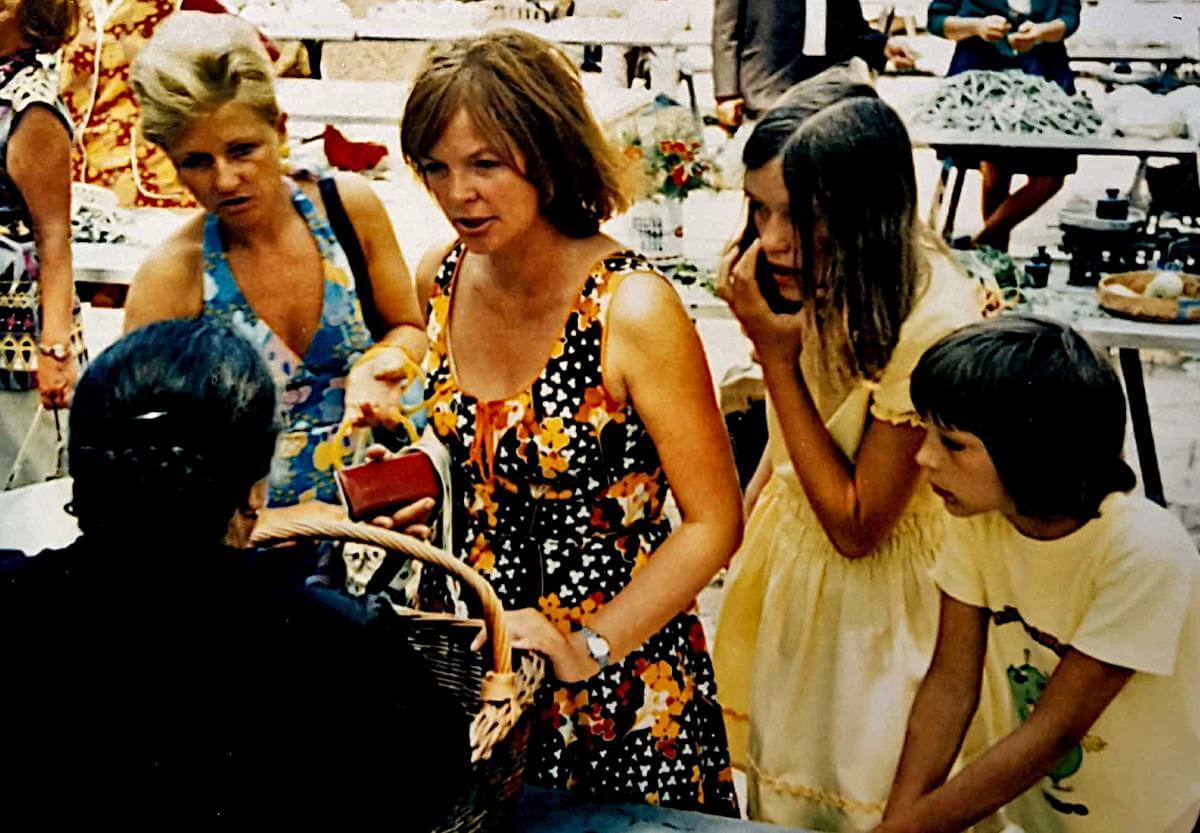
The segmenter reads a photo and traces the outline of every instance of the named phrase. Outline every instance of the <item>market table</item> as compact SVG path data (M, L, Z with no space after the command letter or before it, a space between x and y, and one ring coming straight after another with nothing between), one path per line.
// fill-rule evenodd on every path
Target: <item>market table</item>
M1200 356L1200 325L1183 323L1154 323L1114 317L1098 307L1094 288L1051 285L1046 289L1027 291L1032 312L1069 323L1077 329L1094 345L1103 349L1116 348L1120 371L1124 379L1132 429L1141 472L1141 481L1146 497L1162 505L1166 502L1153 434L1145 387L1140 353L1142 349L1170 350Z
M287 40L300 41L307 53L311 78L320 79L322 75L321 66L324 43L329 41L348 42L356 39L357 21L350 18L340 16L324 20L274 20L262 22L259 27L264 34L274 40Z
M942 234L947 240L951 237L965 177L965 168L954 161L956 157L987 158L987 151L999 149L1006 151L1055 151L1075 153L1081 155L1138 157L1142 162L1130 188L1131 193L1144 175L1145 161L1152 157L1173 158L1180 161L1194 160L1200 151L1200 143L1195 139L1170 139L1152 140L1134 137L1102 136L1076 136L1044 134L1025 134L934 129L914 124L909 129L913 148L931 148L944 160L932 197L929 218L930 225L936 228L936 220L941 210L951 172L955 175Z

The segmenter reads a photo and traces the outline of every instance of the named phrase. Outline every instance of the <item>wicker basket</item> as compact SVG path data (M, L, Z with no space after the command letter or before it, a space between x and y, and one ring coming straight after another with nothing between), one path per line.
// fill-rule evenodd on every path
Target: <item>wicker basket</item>
M1183 294L1174 299L1149 298L1142 295L1149 283L1155 278L1156 272L1140 271L1114 274L1103 277L1097 287L1098 304L1106 310L1120 316L1140 320L1167 323L1200 323L1200 277L1185 274L1181 275L1184 285ZM1137 294L1132 297L1114 289L1117 285Z
M472 773L446 819L434 829L435 833L474 833L506 828L523 781L525 751L529 733L529 707L545 673L543 661L537 655L522 654L518 671L513 671L513 652L504 620L503 606L488 582L470 566L415 538L368 525L341 521L298 521L264 524L254 530L254 544L269 544L311 538L363 543L414 558L449 572L480 599L484 621L447 615L402 611L403 629L409 643L427 663L434 678L472 719L470 733ZM470 648L481 624L488 629L490 656Z

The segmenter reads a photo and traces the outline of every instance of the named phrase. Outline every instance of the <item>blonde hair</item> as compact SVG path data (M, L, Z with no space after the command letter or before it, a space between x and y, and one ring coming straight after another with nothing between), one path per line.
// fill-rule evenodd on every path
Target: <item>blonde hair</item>
M407 100L401 128L401 149L406 162L421 174L421 159L429 154L460 107L466 111L478 131L510 166L518 153L525 159L525 178L538 189L542 214L562 233L579 239L596 233L600 223L628 207L632 172L624 157L611 145L586 104L577 69L561 50L532 35L514 30L500 30L472 39L433 46Z
M165 20L133 62L131 75L132 85L141 106L143 133L151 141L169 150L194 119L230 102L238 102L250 107L272 126L278 122L280 110L275 96L269 59L253 27L231 15L196 12L176 12Z
M17 18L19 30L24 41L40 53L55 53L75 35L78 26L79 10L77 0L24 0L20 7Z

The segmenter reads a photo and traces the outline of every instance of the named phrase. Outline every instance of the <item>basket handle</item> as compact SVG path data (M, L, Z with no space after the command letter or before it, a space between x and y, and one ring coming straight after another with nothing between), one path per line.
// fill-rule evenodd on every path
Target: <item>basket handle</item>
M401 553L445 570L473 591L482 604L484 624L492 645L493 670L498 674L505 675L512 673L512 655L510 639L505 621L502 603L489 583L472 567L425 542L414 537L371 525L346 521L321 520L267 521L255 527L251 540L256 546L303 538L321 538L361 543Z

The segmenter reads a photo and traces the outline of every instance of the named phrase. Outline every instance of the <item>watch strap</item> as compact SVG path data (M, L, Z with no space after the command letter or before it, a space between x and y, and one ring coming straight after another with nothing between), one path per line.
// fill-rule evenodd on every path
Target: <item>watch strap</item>
M71 349L70 345L64 342L60 342L49 344L39 342L37 346L40 354L53 358L61 361L71 356Z

